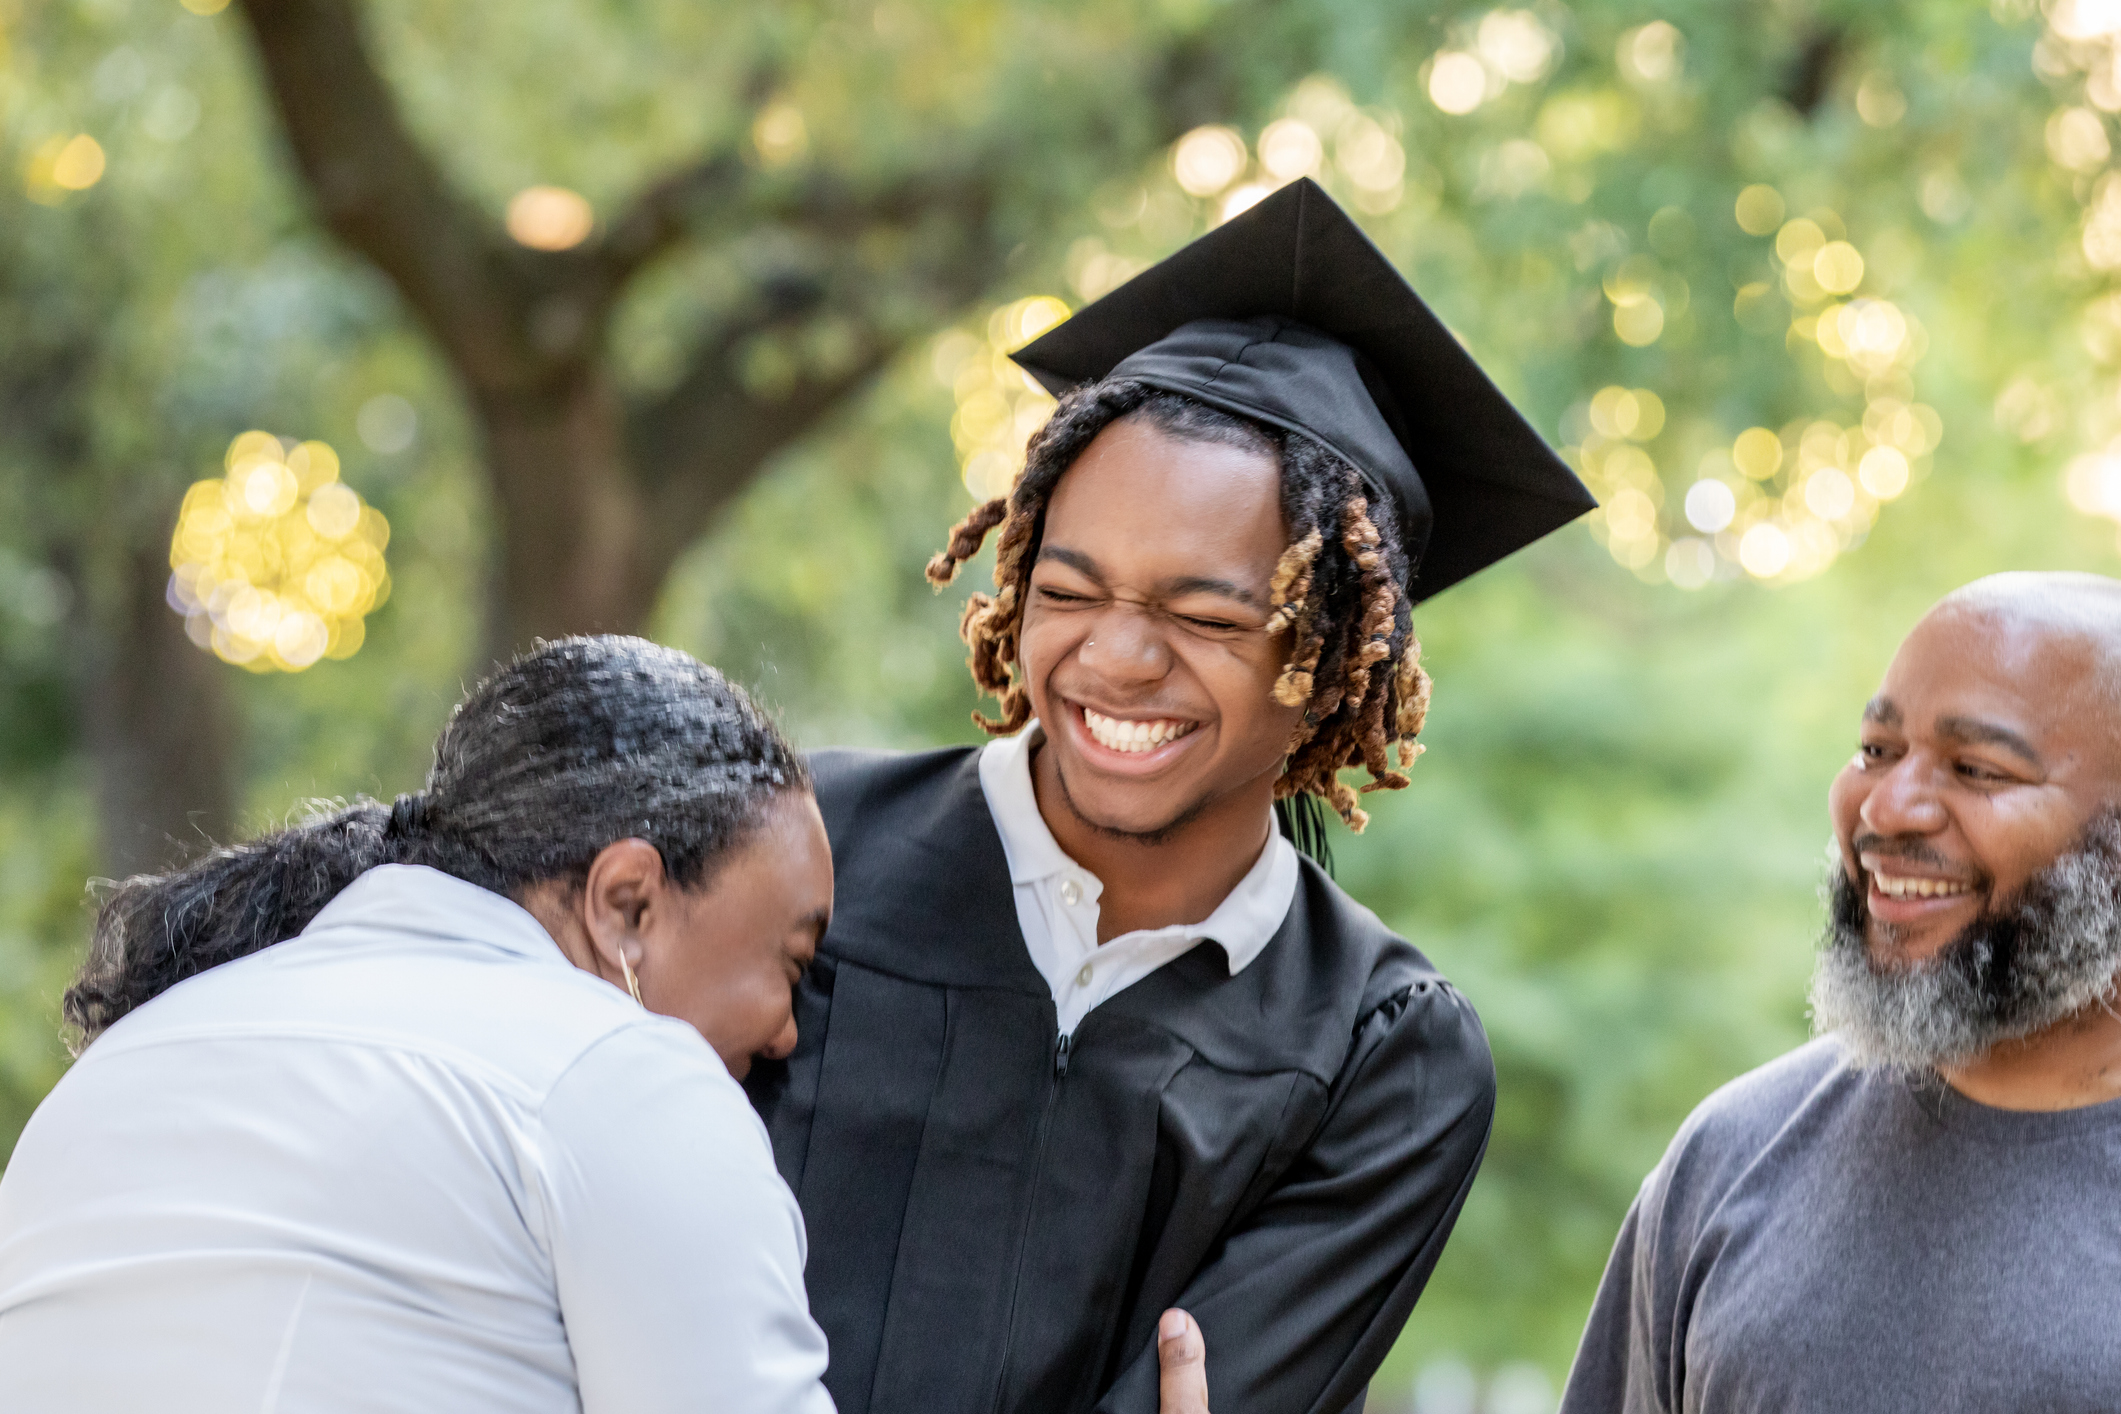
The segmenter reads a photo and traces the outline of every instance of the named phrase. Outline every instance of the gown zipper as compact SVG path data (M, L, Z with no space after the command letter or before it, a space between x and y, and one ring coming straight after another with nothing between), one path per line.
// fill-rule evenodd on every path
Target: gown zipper
M1071 1034L1063 1033L1058 1036L1054 1050L1053 1077L1041 1115L1034 1152L1031 1190L1020 1232L1010 1287L1010 1297L995 1405L996 1414L1001 1414L1006 1396L1014 1338L1014 1325L1029 1237L1042 1179L1044 1157L1053 1108L1067 1071L1073 1046Z

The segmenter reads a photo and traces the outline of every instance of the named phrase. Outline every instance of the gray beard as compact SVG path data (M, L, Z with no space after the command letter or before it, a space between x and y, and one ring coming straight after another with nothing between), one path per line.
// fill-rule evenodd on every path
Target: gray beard
M1836 1034L1851 1062L1859 1067L1927 1071L1970 1062L2000 1043L2027 1037L2112 998L2121 964L2121 811L2109 810L2095 817L2074 845L2000 908L1981 915L1933 957L1911 966L1879 965L1865 942L1871 921L1863 891L1836 859L1825 888L1829 912L1810 993L1814 1032Z

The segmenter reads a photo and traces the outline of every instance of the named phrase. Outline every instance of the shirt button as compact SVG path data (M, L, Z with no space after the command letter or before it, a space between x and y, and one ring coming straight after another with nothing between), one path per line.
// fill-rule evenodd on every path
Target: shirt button
M1079 987L1087 987L1093 979L1093 965L1086 963L1076 974L1076 982Z
M1068 879L1063 882L1060 890L1061 896L1065 904L1072 907L1080 903L1082 896L1082 890L1079 884L1073 879Z

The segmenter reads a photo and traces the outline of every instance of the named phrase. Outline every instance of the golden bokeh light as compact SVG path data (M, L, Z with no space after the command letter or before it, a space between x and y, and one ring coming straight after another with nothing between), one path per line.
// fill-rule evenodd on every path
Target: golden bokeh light
M1640 83L1661 83L1676 77L1681 70L1685 46L1684 37L1678 29L1666 21L1656 20L1625 32L1616 46L1616 61L1623 75Z
M1863 257L1852 244L1844 240L1826 242L1812 257L1812 276L1822 289L1835 294L1846 294L1855 290L1861 283L1865 267Z
M1732 459L1737 468L1748 477L1757 481L1767 480L1775 475L1781 464L1783 454L1781 442L1775 433L1766 428L1754 427L1741 432L1734 441Z
M1276 181L1287 182L1303 176L1316 174L1323 162L1324 148L1318 133L1311 125L1299 118L1284 118L1269 124L1261 133L1257 144L1261 167Z
M1211 125L1196 128L1184 135L1172 149L1173 174L1183 190L1196 197L1212 197L1224 191L1244 173L1249 159L1248 149L1242 137L1234 130L1226 126Z
M1739 562L1748 574L1760 579L1770 579L1780 575L1789 567L1792 558L1790 537L1782 527L1769 520L1751 526L1740 539L1738 549Z
M195 15L211 16L219 13L227 7L229 0L179 0L183 7Z
M106 165L105 152L94 138L86 134L79 134L68 140L56 155L52 168L52 182L70 191L82 191L94 185L103 177Z
M1858 467L1858 479L1866 492L1881 501L1894 499L1906 489L1910 479L1910 466L1907 456L1898 448L1888 444L1871 447L1863 454Z
M1526 10L1496 10L1483 17L1476 32L1479 56L1510 82L1525 84L1538 82L1550 72L1558 55L1559 44L1556 38L1533 12Z
M1665 419L1664 403L1653 390L1607 386L1593 396L1588 407L1588 415L1593 427L1600 435L1611 439L1644 442L1652 440L1661 432Z
M788 165L802 158L808 152L809 138L806 121L799 107L786 100L777 100L766 105L755 118L752 129L753 145L763 164L770 168Z
M567 188L540 184L520 191L508 203L505 222L509 236L524 247L544 251L563 251L581 244L591 233L595 220L593 209L586 198Z
M1231 190L1223 198L1218 211L1218 221L1227 221L1256 205L1268 195L1271 189L1263 184L1247 183Z
M103 147L87 133L54 136L41 144L32 153L25 172L25 192L31 199L45 205L56 205L71 195L95 186L105 174L107 160Z
M1066 303L1052 296L1035 296L1000 307L988 318L984 338L956 329L937 340L931 351L931 368L937 380L952 389L957 407L950 426L966 488L980 502L1008 494L1023 467L1027 441L1049 417L1056 401L1007 355L1069 316Z
M1656 342L1665 328L1665 315L1662 305L1654 298L1645 293L1631 296L1616 304L1613 315L1613 323L1616 334L1624 343L1636 347L1644 347Z
M2060 110L2050 117L2045 133L2048 154L2056 164L2074 171L2091 172L2103 167L2111 156L2111 145L2102 119L2096 111L2085 107L2073 107Z
M1442 112L1456 116L1469 114L1478 108L1488 97L1489 78L1487 69L1478 56L1461 50L1444 50L1435 55L1430 64L1426 87L1430 100Z
M1786 209L1783 197L1774 187L1762 183L1746 186L1738 195L1735 205L1735 217L1742 230L1751 235L1763 236L1776 232L1783 221Z
M339 458L329 445L315 441L292 444L263 431L248 431L233 439L224 457L225 475L196 483L187 491L172 539L168 602L183 617L194 643L253 671L301 671L326 658L343 659L358 651L365 638L365 616L388 599L390 580L384 555L390 534L387 520L339 480Z
M1336 164L1358 190L1358 205L1362 194L1392 192L1399 189L1406 170L1406 158L1403 146L1392 130L1372 114L1358 111L1349 114L1339 127L1334 150Z

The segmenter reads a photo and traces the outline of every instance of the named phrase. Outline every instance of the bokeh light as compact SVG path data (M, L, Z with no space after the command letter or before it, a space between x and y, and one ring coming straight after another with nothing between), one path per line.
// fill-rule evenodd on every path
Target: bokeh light
M1023 466L1027 442L1050 415L1056 401L1007 355L1069 316L1068 304L1052 296L1035 296L1002 306L989 316L982 337L957 329L938 338L931 349L931 370L938 381L952 389L957 407L950 426L965 486L981 502L1008 494Z
M2061 166L2077 172L2094 172L2104 166L2111 156L2111 145L2102 119L2096 111L2085 107L2071 107L2059 111L2050 118L2046 128L2046 143L2051 159Z
M763 165L770 168L786 166L802 158L808 152L809 136L806 121L800 109L787 100L777 100L764 106L754 120L752 131L753 145Z
M1761 579L1769 579L1780 575L1789 566L1792 556L1789 536L1780 526L1771 522L1761 522L1748 529L1740 539L1738 560L1747 573Z
M1624 76L1641 83L1663 83L1678 76L1682 67L1685 45L1684 37L1676 27L1665 21L1657 20L1627 31L1619 40L1616 50L1616 61Z
M594 226L594 211L586 198L566 188L541 184L517 192L508 204L505 222L508 233L518 243L529 248L544 251L560 251L573 248L587 238Z
M1249 183L1230 190L1224 197L1219 207L1218 216L1220 221L1227 221L1255 205L1267 196L1271 189L1263 184Z
M1718 563L1714 547L1707 541L1693 537L1683 537L1672 542L1665 557L1665 572L1668 579L1679 588L1689 590L1702 588L1715 577Z
M1233 129L1218 125L1198 127L1184 135L1174 147L1172 158L1174 176L1183 190L1198 198L1220 194L1242 175L1248 163L1248 149L1242 137Z
M104 175L107 163L103 147L88 133L54 136L38 146L32 154L26 170L25 191L31 199L45 205L55 205L70 195L93 187Z
M1261 167L1275 180L1285 182L1316 173L1320 168L1324 154L1323 143L1315 129L1299 118L1283 118L1268 125L1260 134L1258 145Z
M1478 56L1461 50L1446 50L1438 53L1431 61L1427 83L1427 94L1438 109L1450 115L1466 115L1477 109L1487 98L1488 72Z
M193 484L184 499L170 548L172 571L166 597L196 644L251 670L299 672L326 658L344 659L359 650L365 638L365 616L386 601L391 585L384 554L389 538L388 521L341 481L339 457L329 445L315 441L295 443L262 431L247 431L232 440L225 457L225 476Z
M1740 193L1735 204L1735 217L1741 229L1751 235L1762 236L1774 233L1782 224L1786 209L1782 195L1773 187L1762 183L1745 187Z
M1712 534L1728 527L1736 515L1737 507L1735 493L1727 483L1713 478L1703 478L1690 488L1685 499L1685 513L1688 523L1698 530Z
M1497 10L1483 17L1477 29L1477 47L1480 58L1511 82L1523 84L1535 83L1548 76L1559 54L1559 42L1553 33L1530 10Z

